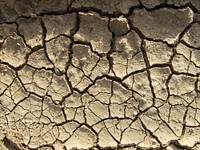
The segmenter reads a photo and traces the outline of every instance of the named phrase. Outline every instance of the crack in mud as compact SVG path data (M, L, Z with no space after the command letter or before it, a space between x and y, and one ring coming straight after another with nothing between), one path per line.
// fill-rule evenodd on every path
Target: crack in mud
M200 0L194 0L111 0L21 0L0 0L0 141L0 150L36 150L97 149L108 150L112 149L131 150L184 150L200 150L200 144L200 20Z

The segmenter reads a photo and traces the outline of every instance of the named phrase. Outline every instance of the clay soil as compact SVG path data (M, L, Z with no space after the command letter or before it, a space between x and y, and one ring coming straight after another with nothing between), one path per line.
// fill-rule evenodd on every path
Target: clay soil
M96 150L200 150L200 0L194 0L0 0L0 150L60 150L81 149Z

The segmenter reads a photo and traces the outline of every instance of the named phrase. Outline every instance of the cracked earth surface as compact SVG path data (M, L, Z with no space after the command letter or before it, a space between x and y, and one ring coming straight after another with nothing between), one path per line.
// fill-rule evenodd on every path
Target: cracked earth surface
M71 0L0 0L0 141L0 150L37 150L95 149L148 150L200 150L200 0L194 0Z

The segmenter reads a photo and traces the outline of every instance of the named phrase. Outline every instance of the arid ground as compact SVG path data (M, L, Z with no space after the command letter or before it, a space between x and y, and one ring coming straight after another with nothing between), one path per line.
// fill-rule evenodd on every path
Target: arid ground
M0 150L60 150L79 149L102 150L200 150L200 0L0 0Z

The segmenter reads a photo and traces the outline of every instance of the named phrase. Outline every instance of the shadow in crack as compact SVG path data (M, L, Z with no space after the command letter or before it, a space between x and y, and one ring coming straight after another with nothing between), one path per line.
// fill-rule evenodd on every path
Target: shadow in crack
M20 146L16 143L6 137L3 139L3 140L5 147L9 150L21 150Z

